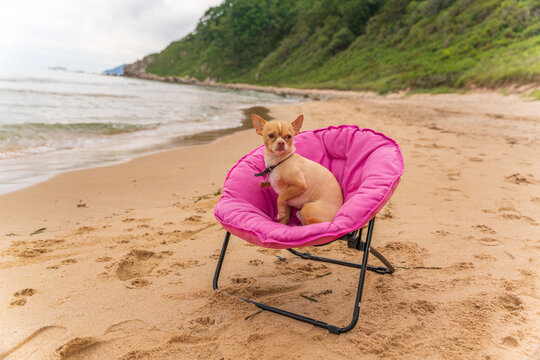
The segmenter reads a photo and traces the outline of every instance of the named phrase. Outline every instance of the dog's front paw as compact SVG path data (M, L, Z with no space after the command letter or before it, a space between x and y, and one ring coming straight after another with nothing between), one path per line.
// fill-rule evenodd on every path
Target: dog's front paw
M290 219L291 219L291 209L289 206L285 206L282 208L278 208L278 212L277 221L278 221L283 224L286 225L288 224Z
M283 207L285 208L279 209L278 210L278 211L276 220L283 224L287 224L289 222L290 218L290 208L287 206Z

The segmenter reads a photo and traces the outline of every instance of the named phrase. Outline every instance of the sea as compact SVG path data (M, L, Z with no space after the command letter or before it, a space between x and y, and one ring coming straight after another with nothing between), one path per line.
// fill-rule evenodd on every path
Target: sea
M55 70L46 70L30 75L0 76L0 194L11 192L43 181L61 172L90 167L107 165L128 160L136 156L192 144L195 134L219 134L220 130L241 128L245 118L245 109L301 101L297 98L287 98L272 94L252 91L239 91L219 88L165 83L115 76ZM208 136L199 141L212 141Z

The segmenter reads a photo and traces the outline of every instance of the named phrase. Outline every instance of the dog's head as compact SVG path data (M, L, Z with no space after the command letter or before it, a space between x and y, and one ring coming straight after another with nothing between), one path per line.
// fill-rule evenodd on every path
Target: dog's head
M257 134L263 136L263 140L266 148L270 153L277 155L284 154L293 150L293 141L294 135L298 134L303 122L303 115L299 115L296 120L291 123L283 121L267 121L255 114L251 115L252 122Z

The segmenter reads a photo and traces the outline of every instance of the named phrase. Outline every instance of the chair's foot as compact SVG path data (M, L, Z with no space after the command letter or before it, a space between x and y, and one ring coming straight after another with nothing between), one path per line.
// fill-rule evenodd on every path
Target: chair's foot
M364 251L361 264L352 263L338 260L314 256L308 253L301 253L291 249L287 249L292 253L305 259L328 262L334 264L352 267L361 269L360 274L355 301L352 320L347 326L343 327L328 324L328 323L264 304L252 300L239 297L243 301L250 303L264 310L268 311L327 329L330 333L339 334L347 332L354 328L358 320L365 276L366 271L369 270L384 274L393 272L394 270L385 258L383 262L389 268L367 266L369 252L374 223L374 218L369 223L365 244L365 251ZM218 281L221 269L228 244L230 235L227 231L216 269L213 281L213 286L214 290L218 289ZM377 252L373 254L378 257L376 254L381 255Z
M394 268L388 260L378 251L375 248L371 247L370 248L370 253L372 254L383 263L386 267L385 273L391 274L395 272L395 270Z

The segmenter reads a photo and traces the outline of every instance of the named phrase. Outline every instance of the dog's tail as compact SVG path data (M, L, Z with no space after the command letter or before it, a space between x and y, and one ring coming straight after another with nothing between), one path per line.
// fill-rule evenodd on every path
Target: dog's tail
M318 223L324 222L322 220L316 217L308 217L306 220L306 225Z

